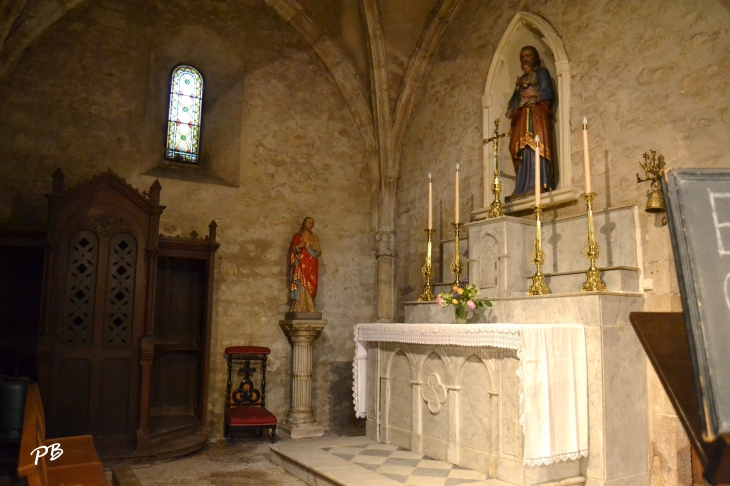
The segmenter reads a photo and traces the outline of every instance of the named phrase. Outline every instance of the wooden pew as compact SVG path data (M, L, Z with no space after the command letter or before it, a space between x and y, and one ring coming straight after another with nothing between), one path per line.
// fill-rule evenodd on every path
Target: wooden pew
M29 486L70 486L74 485L95 486L110 486L93 444L93 439L91 435L68 437L46 440L43 408L37 384L33 383L28 389L25 406L25 411L18 469L18 476L27 478ZM63 451L61 455L57 456L59 450ZM32 452L40 447L39 452Z

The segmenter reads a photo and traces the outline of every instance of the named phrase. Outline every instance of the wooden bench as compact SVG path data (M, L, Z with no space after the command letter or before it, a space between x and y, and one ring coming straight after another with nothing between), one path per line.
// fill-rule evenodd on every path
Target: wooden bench
M110 486L93 444L93 439L90 435L67 437L45 440L45 423L42 403L37 384L33 383L28 389L25 405L25 411L18 469L18 476L27 478L29 486L69 486L73 485ZM64 452L58 456L59 450Z

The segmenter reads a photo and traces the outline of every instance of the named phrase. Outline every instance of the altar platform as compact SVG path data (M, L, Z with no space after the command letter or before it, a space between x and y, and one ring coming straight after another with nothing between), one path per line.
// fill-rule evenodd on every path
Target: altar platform
M409 485L432 486L510 486L506 482L496 479L488 479L487 474L428 457L391 444L382 444L366 437L329 438L314 439L303 442L282 443L271 446L270 460L309 485L346 486L388 486Z

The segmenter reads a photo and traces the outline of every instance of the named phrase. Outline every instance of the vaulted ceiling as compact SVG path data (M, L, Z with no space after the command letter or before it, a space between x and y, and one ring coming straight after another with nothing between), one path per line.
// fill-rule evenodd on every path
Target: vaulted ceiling
M379 197L377 213L375 254L378 259L379 274L387 277L378 282L388 294L393 294L393 268L396 192L402 143L418 91L430 61L461 0L205 0L206 6L224 16L225 12L271 8L286 22L322 63L339 89L360 133L368 165L377 176ZM119 0L0 0L0 82L23 56L24 51L52 25L73 9L90 3L111 9L120 8ZM180 5L173 0L151 0L129 7L144 10L148 19ZM394 310L393 299L379 299L378 319L391 320Z

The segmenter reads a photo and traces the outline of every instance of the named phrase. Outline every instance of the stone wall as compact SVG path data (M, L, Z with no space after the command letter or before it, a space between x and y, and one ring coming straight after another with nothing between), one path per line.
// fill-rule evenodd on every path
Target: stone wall
M205 234L209 221L216 219L221 246L217 259L211 358L209 432L221 436L225 366L223 348L239 343L272 347L268 371L267 405L282 420L288 410L290 345L277 324L286 310L287 247L305 216L313 216L322 246L318 306L330 323L314 346L314 402L317 419L327 428L343 429L357 425L351 405L352 325L373 320L375 295L372 217L377 178L365 164L362 140L343 98L320 62L301 40L267 5L257 0L224 3L188 1L165 2L93 0L73 10L41 35L0 84L0 224L43 228L47 209L43 195L51 190L51 172L60 166L69 186L110 168L138 188L147 189L157 177L162 185L162 234L171 235ZM205 78L201 171L182 171L163 164L169 75L178 63L190 63L201 70Z
M487 205L482 201L482 118L481 101L492 56L510 21L520 9L545 17L563 40L571 66L572 92L570 120L573 186L583 187L581 117L589 117L594 191L598 193L596 208L638 205L641 211L641 237L644 278L646 282L645 305L646 311L678 311L681 307L668 229L661 225L661 216L644 213L648 184L638 185L634 179L644 152L652 148L665 156L668 167L727 167L729 162L724 152L729 127L730 89L720 73L725 62L730 60L730 14L725 3L709 0L664 4L653 2L486 1L463 0L430 64L415 106L403 149L398 190L397 258L398 262L397 287L400 303L418 298L423 281L419 271L425 258L424 236L428 171L434 173L436 239L453 237L453 172L455 163L461 163L461 219L468 222L470 211ZM652 370L649 374L651 457L654 484L690 484L689 445L674 412ZM574 204L547 212L547 219L580 213L584 207ZM721 79L715 87L706 81L720 75Z

